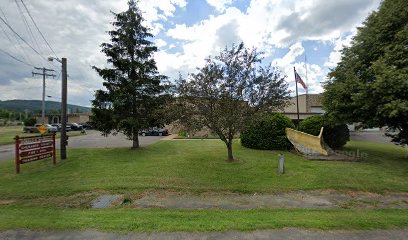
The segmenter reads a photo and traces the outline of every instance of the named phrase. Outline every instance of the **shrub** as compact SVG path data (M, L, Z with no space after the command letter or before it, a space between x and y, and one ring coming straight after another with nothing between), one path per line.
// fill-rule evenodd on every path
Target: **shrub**
M24 126L34 126L37 122L38 121L34 118L28 118L23 121L24 122Z
M321 127L324 127L323 138L326 143L330 148L334 149L338 149L344 146L349 140L349 131L347 125L334 123L328 119L324 116L315 116L309 117L304 120L300 122L299 129L300 131L311 134L316 136L319 135Z
M257 149L278 150L284 150L290 147L290 143L286 137L285 128L288 127L293 128L294 126L291 120L287 117L282 114L278 113L270 113L268 114L263 114L257 115L246 129L241 134L241 143L244 147Z

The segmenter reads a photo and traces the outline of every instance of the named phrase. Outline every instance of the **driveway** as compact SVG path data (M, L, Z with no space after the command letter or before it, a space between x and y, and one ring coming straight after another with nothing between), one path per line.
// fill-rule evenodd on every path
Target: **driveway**
M350 139L353 140L366 141L378 143L389 144L393 144L390 137L385 136L385 133L381 131L356 131L354 132L350 132Z
M70 137L68 141L68 145L67 149L80 148L105 148L128 147L132 147L132 141L126 139L126 137L121 133L117 134L116 136L110 135L107 137L101 136L100 132L93 130L88 130L85 134L80 136ZM15 150L15 146L13 145L4 145L0 146L0 161L14 159ZM158 141L164 137L156 136L146 136L144 137L140 136L139 139L140 146L143 147L149 145ZM56 146L58 150L60 146L60 139L56 139Z

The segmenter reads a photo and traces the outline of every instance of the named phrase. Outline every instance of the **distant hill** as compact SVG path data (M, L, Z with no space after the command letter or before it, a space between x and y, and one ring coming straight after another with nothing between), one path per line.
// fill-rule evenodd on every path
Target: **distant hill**
M0 109L2 109L17 112L23 112L27 109L29 111L33 113L37 113L41 112L42 106L42 101L40 100L8 100L4 101L0 101ZM46 112L56 112L60 111L61 107L61 103L60 102L50 101L46 101L45 104ZM78 112L80 113L85 112L90 112L92 108L75 105L68 104L68 106L67 106L71 113Z

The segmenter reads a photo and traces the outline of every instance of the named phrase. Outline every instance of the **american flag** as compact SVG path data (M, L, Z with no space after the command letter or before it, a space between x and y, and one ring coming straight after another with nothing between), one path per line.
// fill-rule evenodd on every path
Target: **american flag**
M306 91L307 90L307 86L306 85L299 75L296 71L295 69L295 79L296 83L300 83L303 87Z

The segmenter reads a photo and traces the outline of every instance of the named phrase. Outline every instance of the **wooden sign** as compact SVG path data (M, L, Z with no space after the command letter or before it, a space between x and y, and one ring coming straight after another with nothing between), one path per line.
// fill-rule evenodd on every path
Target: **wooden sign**
M15 151L16 157L15 155L16 173L18 174L20 171L20 164L23 164L48 158L53 157L53 163L56 164L55 136L55 132L51 135L37 136L26 137L22 137L16 136L15 139Z

